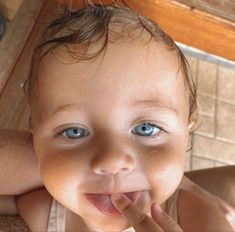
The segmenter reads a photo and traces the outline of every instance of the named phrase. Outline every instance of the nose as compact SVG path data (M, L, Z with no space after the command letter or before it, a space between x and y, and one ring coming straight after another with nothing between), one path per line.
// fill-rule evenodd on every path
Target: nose
M129 154L122 151L113 151L109 150L109 151L97 153L95 157L94 156L91 162L91 167L94 173L101 175L116 174L126 174L130 172L134 169L135 164L134 162L134 158Z

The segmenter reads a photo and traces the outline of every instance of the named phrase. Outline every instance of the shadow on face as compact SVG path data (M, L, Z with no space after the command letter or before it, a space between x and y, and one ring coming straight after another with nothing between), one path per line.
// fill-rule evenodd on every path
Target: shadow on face
M178 60L175 52L167 50L161 43L151 42L147 45L137 41L109 44L105 56L92 61L72 62L72 58L60 47L43 59L39 71L39 97L33 99L32 110L32 118L35 149L38 159L41 175L45 185L52 196L62 203L69 209L88 221L92 221L92 226L101 229L118 229L126 227L126 222L118 216L110 223L110 216L105 215L86 199L85 194L90 193L101 194L119 192L127 193L141 190L141 196L137 204L139 208L148 213L152 202L157 202L161 204L175 191L182 177L184 168L184 158L188 140L188 107L183 77L178 72Z

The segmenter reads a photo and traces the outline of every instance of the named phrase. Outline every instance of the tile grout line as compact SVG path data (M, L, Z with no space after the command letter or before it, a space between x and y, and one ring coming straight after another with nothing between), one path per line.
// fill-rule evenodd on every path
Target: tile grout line
M216 167L216 162L217 161L213 160L213 167Z
M198 158L210 161L219 162L224 164L233 165L234 165L234 162L230 161L221 160L219 159L215 159L210 156L204 156L200 154L197 154L193 155L197 158Z
M202 112L204 111L198 111L198 115L201 116L205 116L209 117L214 118L214 115L216 114L211 115L213 114Z
M234 101L226 100L228 99L218 97L217 99L221 102L223 103L233 105L231 106L235 107L235 105Z
M217 124L218 116L217 118L218 112L218 103L219 87L219 69L217 65L216 68L216 73L215 88L215 102L214 117L214 138L216 141L218 131L217 128Z
M192 134L191 137L191 146L192 150L191 148L190 161L190 166L189 164L190 168L189 166L190 170L193 170L193 158L194 154L193 156L194 151L193 153L194 142L193 144L194 138L194 134Z
M233 140L226 139L222 137L217 136L215 140L216 141L225 143L233 145L235 144L235 141Z
M201 132L195 132L194 135L197 136L202 137L206 139L210 139L210 140L212 139L213 141L227 143L229 145L235 145L235 141L226 139L218 136L214 139L212 136L208 136L208 134Z
M192 133L191 139L191 143L192 151L190 157L190 170L193 170L193 164L194 148L194 133ZM199 63L198 59L196 59L196 63L195 78L195 87L197 91L198 88L198 75ZM198 95L196 91L196 93L196 98ZM197 102L198 104L198 100L197 98Z

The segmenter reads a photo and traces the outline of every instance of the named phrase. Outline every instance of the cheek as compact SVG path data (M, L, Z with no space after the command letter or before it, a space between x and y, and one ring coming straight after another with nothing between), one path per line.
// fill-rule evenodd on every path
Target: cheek
M51 148L50 145L43 142L35 144L35 150L38 157L38 160L41 177L45 186L52 196L58 200L64 203L64 199L70 199L71 202L75 202L77 198L75 197L80 185L81 185L85 178L83 178L84 176L86 166L83 158L82 160L80 155L79 157L76 152L71 152L71 150L59 149ZM71 194L72 191L75 194Z
M39 162L41 175L44 184L48 190L55 198L59 200L61 198L63 199L62 195L66 195L67 193L76 191L76 188L77 184L74 180L79 181L76 177L76 173L74 173L70 163L69 160L66 160L65 157L57 153L49 153L51 154L46 154L46 157L44 154L40 154L42 157L40 163Z
M184 172L185 152L184 146L178 146L177 144L174 146L164 145L160 146L149 154L147 162L145 164L145 169L147 173L148 179L149 184L150 182L151 196L152 200L160 204L167 200L171 194L175 191L178 186L180 182Z

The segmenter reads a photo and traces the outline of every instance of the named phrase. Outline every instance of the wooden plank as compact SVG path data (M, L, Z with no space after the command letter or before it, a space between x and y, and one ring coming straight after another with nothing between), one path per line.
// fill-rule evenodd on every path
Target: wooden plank
M155 21L175 40L182 43L225 58L230 60L235 61L235 23L195 9L171 0L146 0L144 1L134 0L127 1L132 8Z
M218 0L175 0L176 2L183 3L183 4L195 9L195 8L201 11L206 12L210 14L215 16L220 17L227 20L235 23L235 0L222 0L224 1Z
M57 13L56 12L57 9L55 4L52 4L52 0L46 0L46 4L43 9L31 34L29 39L26 44L22 53L16 64L7 84L2 93L0 97L0 128L12 129L27 130L28 128L29 111L29 107L25 96L24 95L22 87L23 82L26 80L29 70L31 60L32 52L36 42L42 31L48 23L54 17L53 12Z
M44 0L30 1L32 0L24 0L14 20L10 22L7 22L7 29L5 34L0 43L0 94L10 74L29 36L42 7Z
M9 20L13 20L14 17L19 8L23 1L24 0L0 0L0 9L2 12L5 18L7 18Z

